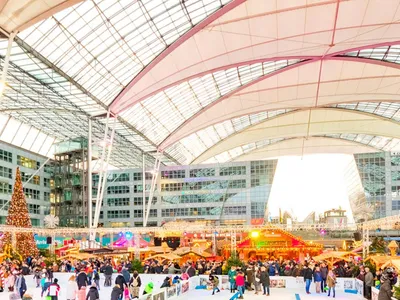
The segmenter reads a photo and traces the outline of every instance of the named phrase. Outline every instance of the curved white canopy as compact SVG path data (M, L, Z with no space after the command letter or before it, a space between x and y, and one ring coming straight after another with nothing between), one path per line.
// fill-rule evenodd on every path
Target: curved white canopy
M377 152L376 148L364 145L360 143L336 138L314 136L307 138L297 138L287 139L249 152L238 156L232 161L239 161L260 160L270 158L275 158L283 156L290 156L307 155L319 153L340 153L347 154L362 153Z
M238 133L230 136L207 150L196 158L193 162L195 164L200 163L212 157L235 147L259 141L268 137L269 139L299 137L307 137L317 135L349 133L360 133L375 136L383 136L400 139L400 133L397 122L370 114L359 112L325 108L321 109L314 108L306 110L297 111L281 115L271 119L249 127Z
M50 17L54 14L75 4L84 1L82 0L11 0L2 0L0 3L0 27L10 33L14 31L16 32L21 31L38 22Z
M128 153L135 151L130 165L141 164L140 151L148 152L163 151L165 164L198 162L213 159L221 162L234 159L247 145L315 135L368 135L375 141L387 141L387 145L369 144L377 150L397 150L400 115L399 93L400 85L400 0L352 0L280 1L234 0L213 1L147 0L128 1L116 0L93 0L75 4L20 32L17 36L12 50L9 86L0 105L1 111L59 140L82 135L87 131L86 118L94 117L99 129L104 122L104 115L108 109L118 115L116 135L120 164ZM3 10L9 21L0 22L0 26L7 31L20 30L45 16L80 1L38 1L19 1L19 6L3 5ZM32 7L21 14L10 12L11 7L19 8ZM0 55L5 56L6 42L0 42ZM313 147L323 152L323 146ZM338 145L336 149L349 149Z

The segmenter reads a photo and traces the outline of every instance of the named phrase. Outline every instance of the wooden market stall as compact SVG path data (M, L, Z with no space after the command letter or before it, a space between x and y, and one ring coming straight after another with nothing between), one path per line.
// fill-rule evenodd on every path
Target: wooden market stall
M381 254L376 254L368 256L365 260L366 261L372 261L375 265L377 269L382 268L388 267L389 266L394 267L399 273L400 271L400 257L398 256L397 255L398 245L396 241L392 240L389 244L388 247L390 251L390 257L389 255Z
M288 232L278 228L270 227L257 231L250 232L247 237L237 245L237 250L241 259L246 260L252 260L270 258L270 257L277 258L296 258L303 262L305 255L313 256L320 254L323 248L322 244L311 242L305 242L302 238L295 236ZM225 247L224 254L226 258L230 256L230 245Z
M200 259L206 259L212 256L213 255L203 250L194 249L190 247L181 247L172 252L172 253L181 257L181 263L183 263L189 260L196 261Z
M351 261L350 257L359 256L356 254L351 252L345 251L329 251L313 257L314 260L318 262L323 261L327 262L329 266L332 266L338 262L343 261L349 262Z
M179 261L181 258L182 257L173 253L169 253L165 254L159 253L161 254L156 254L146 258L146 260L154 259L164 261Z

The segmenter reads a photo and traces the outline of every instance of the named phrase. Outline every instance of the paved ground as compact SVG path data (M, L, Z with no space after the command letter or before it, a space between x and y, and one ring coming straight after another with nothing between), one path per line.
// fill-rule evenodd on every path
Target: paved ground
M268 297L261 295L254 295L254 293L246 292L244 295L244 299L253 300L263 299L274 300L296 300L295 293L299 294L301 300L305 299L316 300L322 299L326 300L329 299L333 299L332 297L328 298L326 294L315 294L306 295L305 291L301 290L289 289L271 289L271 295ZM219 300L228 300L232 294L229 293L229 291L223 291L220 293L218 293L213 296L210 291L199 290L195 290L190 292L186 299L191 299L212 300L210 299ZM335 299L340 300L344 300L359 299L357 296L352 294L338 293Z
M264 299L273 300L296 300L295 293L299 294L301 300L305 300L310 299L314 300L325 299L325 300L334 298L327 298L327 294L316 294L306 295L304 289L299 290L293 289L271 289L271 296L268 297L260 295L256 295L252 292L246 292L243 298L250 300ZM229 300L232 295L228 290L224 290L218 293L213 296L209 290L192 290L186 295L180 297L179 300L187 299L190 300L194 299L209 300ZM31 278L27 278L28 293L33 296L33 300L41 300L40 292L41 292L40 288L35 288L35 284ZM111 287L100 289L100 300L109 300L111 293ZM336 298L338 300L346 300L359 299L356 295L341 293L337 293ZM60 280L61 292L59 300L66 300L65 293L67 282ZM0 294L0 300L9 300L9 293L4 292Z

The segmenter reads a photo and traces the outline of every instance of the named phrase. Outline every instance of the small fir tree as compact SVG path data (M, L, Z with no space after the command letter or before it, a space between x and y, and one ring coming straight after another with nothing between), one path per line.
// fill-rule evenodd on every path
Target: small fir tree
M30 228L32 227L25 197L19 167L16 171L16 176L12 198L9 205L8 214L6 220L6 225L25 228ZM16 233L16 250L24 259L29 256L36 256L39 252L34 239L33 233ZM3 246L12 244L12 238L11 234L7 232L4 236L3 241Z

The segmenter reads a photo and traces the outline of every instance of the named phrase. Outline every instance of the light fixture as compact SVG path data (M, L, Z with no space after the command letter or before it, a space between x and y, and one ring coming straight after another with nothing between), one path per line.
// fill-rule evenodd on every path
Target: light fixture
M251 238L256 239L254 238L258 238L260 234L259 231L252 231L251 234Z

